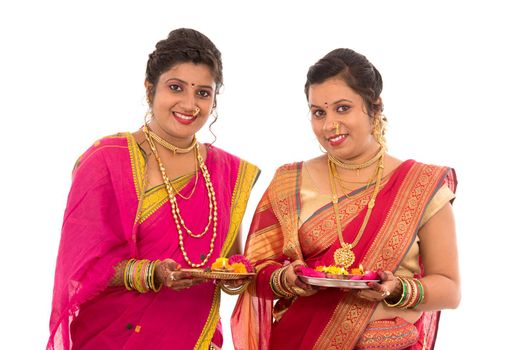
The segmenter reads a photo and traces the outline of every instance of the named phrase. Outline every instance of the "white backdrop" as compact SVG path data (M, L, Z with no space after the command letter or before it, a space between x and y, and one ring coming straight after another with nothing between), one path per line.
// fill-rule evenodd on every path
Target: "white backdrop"
M263 171L253 193L243 228L246 232L253 210L278 165L315 156L320 153L309 125L303 86L307 68L331 49L348 46L366 55L379 68L384 80L385 113L390 121L388 139L390 152L395 156L456 167L459 183L455 205L463 286L463 301L457 310L443 312L437 349L491 348L515 348L521 326L523 284L520 275L523 237L522 218L522 146L520 142L523 67L521 11L509 2L438 1L433 3L376 1L321 1L281 1L239 2L234 6L212 1L135 2L131 1L21 1L0 7L0 97L2 170L0 176L2 187L1 233L0 342L1 349L43 349L47 338L54 268L63 211L70 183L70 172L77 157L97 138L120 131L135 131L141 124L146 108L143 85L146 59L157 41L166 37L170 30L182 26L195 28L209 36L223 53L225 86L218 100L219 121L213 127L218 137L216 145L257 164ZM232 349L229 331L229 318L235 299L225 295L221 310L226 339L224 349ZM205 131L198 137L205 142L213 139Z

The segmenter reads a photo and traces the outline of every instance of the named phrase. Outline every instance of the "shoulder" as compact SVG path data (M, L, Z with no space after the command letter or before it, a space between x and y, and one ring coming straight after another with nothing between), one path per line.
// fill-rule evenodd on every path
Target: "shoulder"
M95 141L77 160L74 167L73 172L75 172L84 167L91 167L102 162L106 163L106 158L116 154L129 153L130 142L132 142L133 138L131 134L127 132L103 137Z
M456 173L454 168L448 166L433 164L424 163L413 160L409 160L403 163L412 162L412 169L416 171L423 180L426 179L432 179L439 182L442 186L446 185L454 192L455 192L457 181Z
M206 144L208 152L208 156L212 156L212 161L230 165L247 167L255 169L259 172L259 168L254 164L235 155L218 147L214 146L215 145Z

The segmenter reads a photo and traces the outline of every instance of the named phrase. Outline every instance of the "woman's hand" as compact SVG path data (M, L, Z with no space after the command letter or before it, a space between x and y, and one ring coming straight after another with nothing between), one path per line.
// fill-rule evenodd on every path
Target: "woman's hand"
M381 301L387 298L391 295L396 294L400 291L401 287L398 281L395 277L392 272L388 271L379 271L378 274L380 279L380 283L370 282L367 284L370 288L358 292L359 297L370 301L377 302Z
M156 282L161 284L169 288L179 291L201 283L205 281L204 279L200 279L194 278L190 274L186 272L180 271L181 267L178 263L171 259L165 259L157 264L155 268L155 278Z
M297 274L297 272L301 266L305 266L304 262L300 260L297 260L283 268L286 269L283 277L285 286L289 288L291 292L299 296L310 296L316 293L318 289L301 281Z

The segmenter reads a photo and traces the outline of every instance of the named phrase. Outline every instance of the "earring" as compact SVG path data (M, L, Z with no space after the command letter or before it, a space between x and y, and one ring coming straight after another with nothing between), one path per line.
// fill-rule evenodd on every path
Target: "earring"
M385 147L385 143L386 144L384 135L385 133L385 121L384 123L385 118L386 117L381 114L379 115L377 114L374 119L374 121L372 133L377 142L383 147Z
M144 115L144 126L147 126L148 124L153 118L154 117L151 109L149 108Z

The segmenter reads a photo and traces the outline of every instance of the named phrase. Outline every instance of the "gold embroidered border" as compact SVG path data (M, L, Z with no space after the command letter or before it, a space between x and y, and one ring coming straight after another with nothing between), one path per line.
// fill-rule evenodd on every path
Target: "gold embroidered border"
M294 260L303 259L298 238L298 212L296 215L293 213L297 212L298 199L301 177L301 171L298 163L288 165L284 166L279 169L273 181L278 186L271 186L268 195L275 214L281 226L284 236L284 240L283 253L287 256Z
M225 239L220 256L226 256L233 244L239 231L240 226L246 209L251 190L260 172L260 170L255 166L243 160L240 161L237 179L235 185L231 201L231 209L229 230Z
M164 186L160 185L149 190L145 193L143 201L141 207L141 214L139 219L139 223L142 223L164 204L168 201L168 195L166 190ZM194 175L192 174L188 174L171 181L171 184L175 191L179 191L187 185Z
M143 181L145 169L145 160L141 152L139 147L131 133L127 132L123 134L127 139L133 177L137 198L140 198L143 190Z
M208 349L214 334L219 318L220 296L220 289L218 285L214 289L213 299L211 308L210 313L207 320L202 332L198 340L195 345L194 350L204 349Z
M446 169L417 163L410 170L399 190L398 195L371 247L363 260L364 266L369 266L373 269L395 270L412 242L412 238L416 231L421 217L427 204ZM374 310L371 303L359 300L354 293L350 293L337 307L330 320L315 345L314 349L344 349L355 344L361 334L356 330L364 330L366 325Z
M221 256L225 256L232 246L238 232L247 204L251 189L260 171L257 167L245 161L241 160L238 174L231 201L231 212L230 227L221 251ZM209 315L205 325L194 349L207 349L212 339L219 319L220 293L218 285L215 289L215 296L213 300L213 304Z

